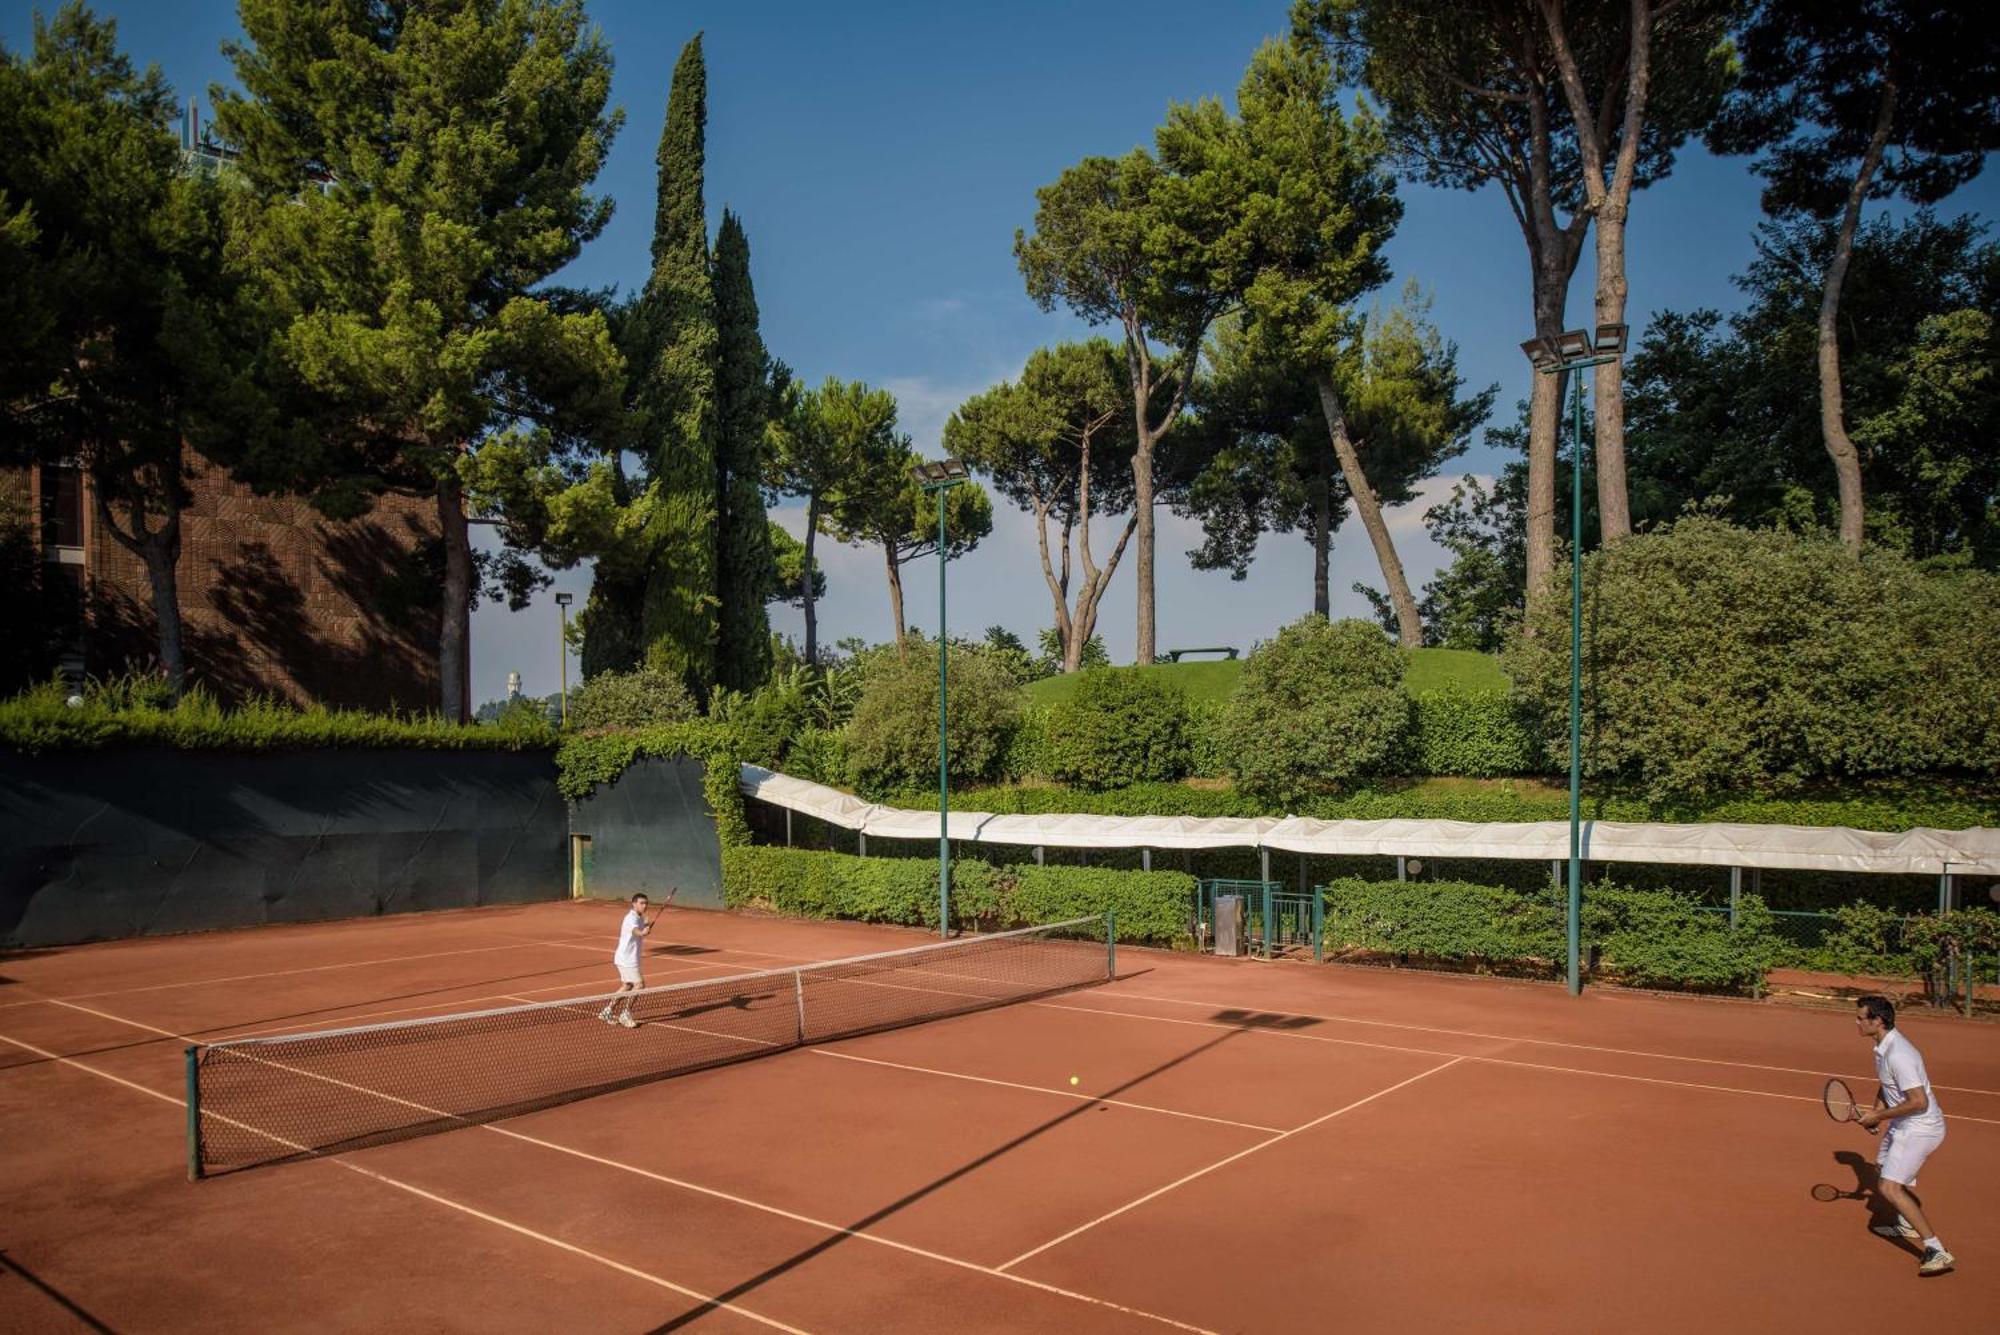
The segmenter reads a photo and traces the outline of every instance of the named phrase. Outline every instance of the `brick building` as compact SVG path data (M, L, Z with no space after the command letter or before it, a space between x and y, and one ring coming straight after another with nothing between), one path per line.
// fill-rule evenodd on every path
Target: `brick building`
M261 497L193 454L192 502L182 519L182 544L177 576L189 677L225 700L263 694L290 701L383 710L429 710L437 707L438 529L434 503L387 496L360 520L332 522L295 497ZM35 539L42 585L62 622L61 666L65 672L108 676L158 662L149 581L143 564L97 522L86 476L74 467L43 466L0 471L0 491L12 492L26 514L39 517Z

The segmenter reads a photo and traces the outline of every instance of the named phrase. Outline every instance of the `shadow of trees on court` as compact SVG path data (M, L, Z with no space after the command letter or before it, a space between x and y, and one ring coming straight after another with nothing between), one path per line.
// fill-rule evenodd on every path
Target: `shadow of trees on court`
M1091 1111L1107 1106L1105 1102L1242 1034L1258 1029L1299 1029L1320 1023L1314 1017L1273 1014L1232 1009L1217 1012L1212 1021L1230 1026L1229 1031L1212 1038L999 1145L929 1183L847 1225L845 1229L773 1265L698 1306L653 1329L648 1335L669 1335L778 1278L850 1240L852 1235L879 1223L1009 1153Z

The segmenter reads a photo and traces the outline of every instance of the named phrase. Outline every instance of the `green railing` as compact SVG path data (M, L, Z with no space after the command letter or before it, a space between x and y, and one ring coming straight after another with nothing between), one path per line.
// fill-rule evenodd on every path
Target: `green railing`
M1236 897L1244 901L1242 929L1247 952L1269 960L1281 954L1310 951L1316 962L1324 959L1324 887L1307 890L1291 889L1276 881L1217 879L1197 882L1197 935L1204 951L1212 950L1217 898Z

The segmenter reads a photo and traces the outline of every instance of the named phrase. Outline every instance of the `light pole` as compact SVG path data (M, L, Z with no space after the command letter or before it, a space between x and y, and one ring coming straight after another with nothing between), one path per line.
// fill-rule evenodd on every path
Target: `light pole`
M939 600L939 859L940 935L949 937L950 865L948 827L948 675L948 639L946 619L946 565L948 557L946 525L946 492L970 479L964 463L955 458L921 463L910 469L911 476L927 492L936 493L938 509L938 552L940 559Z
M1567 982L1570 995L1581 994L1580 923L1581 897L1580 803L1582 481L1582 378L1575 373L1573 430L1571 662L1568 897L1567 910ZM1582 330L1568 330L1554 337L1539 336L1520 345L1538 373L1548 375L1579 372L1582 368L1619 361L1624 352L1628 328L1623 324L1597 325L1594 335Z
M561 620L561 627L559 639L559 664L561 688L561 726L566 729L567 723L567 608L573 603L573 594L566 592L556 592L555 598Z

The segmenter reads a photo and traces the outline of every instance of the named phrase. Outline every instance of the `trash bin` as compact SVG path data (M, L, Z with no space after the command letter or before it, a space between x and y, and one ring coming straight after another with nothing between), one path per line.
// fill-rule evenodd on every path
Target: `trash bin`
M1241 895L1219 895L1215 897L1214 914L1214 953L1219 956L1240 956L1244 950L1245 897Z

